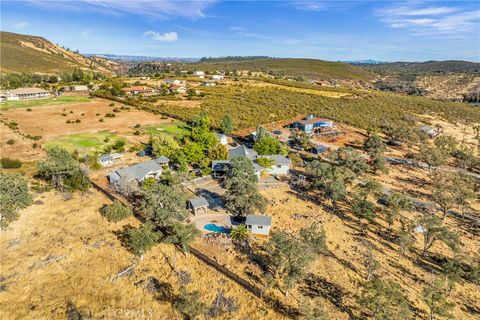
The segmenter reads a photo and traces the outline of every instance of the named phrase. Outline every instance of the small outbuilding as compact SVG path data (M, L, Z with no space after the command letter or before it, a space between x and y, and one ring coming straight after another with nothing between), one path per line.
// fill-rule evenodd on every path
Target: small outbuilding
M216 136L219 141L222 145L227 145L228 143L228 139L227 135L226 135L222 133L215 133Z
M209 203L208 202L204 197L200 196L198 197L192 198L188 200L188 209L190 209L194 215L197 215L204 214L208 213L208 207Z
M312 147L310 151L312 152L310 153L317 154L322 154L327 151L328 151L328 147L327 147L323 145L317 145L313 147Z
M100 156L98 162L104 167L110 166L114 164L117 160L122 158L124 156L121 154L117 153L114 153L110 154L105 154Z
M265 235L269 235L272 222L272 217L268 216L260 215L247 215L245 223L247 227L247 230L251 232L252 234Z

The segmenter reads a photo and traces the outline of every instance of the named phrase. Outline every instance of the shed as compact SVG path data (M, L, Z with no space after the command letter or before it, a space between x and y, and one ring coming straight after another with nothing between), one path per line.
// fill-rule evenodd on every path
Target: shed
M188 209L192 210L193 214L195 215L208 213L208 207L209 203L208 202L204 197L200 196L198 197L192 198L188 200Z
M245 223L247 227L247 230L251 232L253 234L265 235L269 235L272 222L272 217L268 216L260 215L247 215Z
M104 167L113 165L117 160L123 157L123 155L118 153L113 153L111 154L105 154L100 156L98 160L100 164Z

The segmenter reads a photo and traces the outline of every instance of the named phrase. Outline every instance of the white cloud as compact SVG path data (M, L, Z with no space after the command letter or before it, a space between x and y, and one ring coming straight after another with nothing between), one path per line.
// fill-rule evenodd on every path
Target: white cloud
M245 29L246 28L235 26L231 26L229 29L233 31L244 31Z
M14 29L24 29L30 26L30 23L23 21L21 22L15 23L13 26Z
M143 36L150 36L153 40L165 42L173 42L177 40L178 39L178 35L177 32L166 32L162 34L158 32L154 31L148 31L144 33Z
M215 0L175 1L177 0L85 0L75 0L69 1L63 0L24 0L27 4L51 10L57 10L82 11L89 10L98 11L107 14L118 15L123 13L127 13L156 18L164 19L172 17L183 17L195 19L205 17L204 10L216 2Z
M292 4L295 8L299 10L312 11L323 11L329 8L329 4L328 4L324 1L293 1Z
M377 13L386 25L393 28L408 29L413 35L450 36L461 37L470 32L479 30L480 26L480 12L477 8L473 9L458 7L439 7L433 6L423 7L418 4L413 4L409 6L395 6L378 10Z

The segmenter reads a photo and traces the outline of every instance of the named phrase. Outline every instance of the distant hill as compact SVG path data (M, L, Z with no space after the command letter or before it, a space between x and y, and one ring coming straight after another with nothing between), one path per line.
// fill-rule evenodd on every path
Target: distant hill
M402 74L406 75L425 74L437 74L460 73L480 73L480 63L458 60L448 60L444 61L437 61L415 62L397 62L377 64L361 64L365 69L382 74Z
M15 72L26 73L60 74L66 72L70 72L76 68L109 74L113 74L117 64L107 59L99 57L86 57L80 54L61 47L53 43L42 37L19 34L7 32L0 32L0 46L1 50L0 61L0 72L11 73Z
M85 56L90 57L102 57L110 60L126 62L138 62L161 61L185 62L198 62L201 58L195 58L173 57L163 57L145 56L127 55L105 54L84 54Z
M285 75L296 77L304 76L310 79L322 79L329 80L336 79L369 80L376 78L374 74L367 70L341 62L335 62L312 59L288 58L276 58L254 57L250 58L234 57L227 57L224 59L219 58L211 59L204 59L200 62L186 65L188 69L194 69L206 71L225 70L246 70L264 72L272 74Z

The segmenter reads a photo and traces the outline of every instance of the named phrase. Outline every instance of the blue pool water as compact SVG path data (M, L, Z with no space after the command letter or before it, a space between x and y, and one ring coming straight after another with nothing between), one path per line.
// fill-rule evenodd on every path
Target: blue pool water
M205 230L214 232L228 234L230 233L230 229L228 228L223 227L215 225L216 224L208 224L204 225L204 227Z

